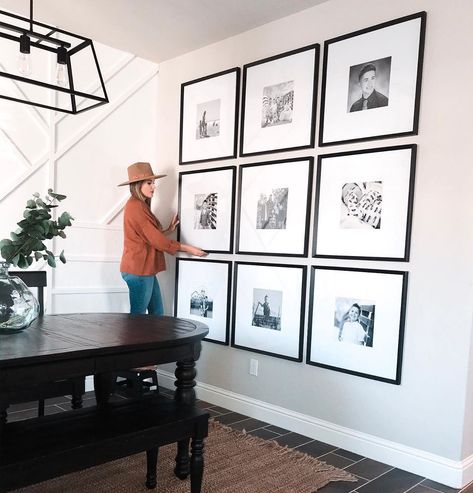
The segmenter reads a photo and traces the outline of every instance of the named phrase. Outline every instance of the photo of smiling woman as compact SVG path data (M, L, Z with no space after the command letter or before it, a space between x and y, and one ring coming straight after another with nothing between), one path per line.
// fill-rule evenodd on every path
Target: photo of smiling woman
M168 227L164 229L159 221L153 214L150 207L152 198L156 189L155 181L166 176L154 173L149 162L137 162L128 167L128 181L117 185L122 186L129 185L131 196L124 207L124 247L120 267L120 272L129 289L130 309L130 314L147 314L164 315L164 309L159 285L156 274L166 269L164 253L175 255L177 251L182 251L198 257L206 256L208 254L199 248L167 238L176 228L179 223L177 213L172 219Z

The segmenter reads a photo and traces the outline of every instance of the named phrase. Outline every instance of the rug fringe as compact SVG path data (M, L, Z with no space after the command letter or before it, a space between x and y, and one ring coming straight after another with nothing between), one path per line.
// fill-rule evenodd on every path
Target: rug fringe
M283 457L288 454L291 454L296 462L314 467L316 472L324 472L337 473L337 477L333 481L346 481L355 482L359 480L353 475L312 456L309 454L295 450L287 446L283 446L274 440L268 440L234 429L227 425L223 424L212 418L208 421L210 430L223 429L236 439L244 441L250 444L265 448L272 449L278 456Z

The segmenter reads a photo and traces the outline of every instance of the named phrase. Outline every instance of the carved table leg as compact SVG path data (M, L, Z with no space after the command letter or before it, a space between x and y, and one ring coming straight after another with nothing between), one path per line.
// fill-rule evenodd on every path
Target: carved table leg
M174 397L176 401L190 405L194 405L196 399L194 387L195 387L196 383L194 379L196 375L195 364L195 360L186 360L188 361L177 362L177 367L175 371L176 380L175 383L176 389ZM186 440L179 441L177 447L176 466L174 470L175 475L180 479L186 479L190 471L189 446L189 439L184 439Z
M155 447L146 451L147 459L147 465L146 486L148 489L152 489L156 488L157 484L157 462L159 447Z
M112 373L108 372L109 373L105 373L94 375L94 387L96 398L97 404L99 407L103 407L107 405L112 391L113 386L113 382Z
M175 382L176 389L174 398L179 402L191 405L195 404L196 397L194 388L196 384L194 379L196 375L195 362L194 360L189 360L187 361L177 362L177 366L175 371L175 375L177 379Z
M201 489L203 473L204 462L203 455L203 448L204 446L203 439L198 439L196 438L192 440L192 453L190 466L191 486L191 493L200 493Z

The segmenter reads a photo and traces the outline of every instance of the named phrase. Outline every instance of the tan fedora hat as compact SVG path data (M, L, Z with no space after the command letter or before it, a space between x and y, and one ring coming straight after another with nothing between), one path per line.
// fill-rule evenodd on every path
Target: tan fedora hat
M117 186L122 186L141 181L152 179L159 179L168 175L158 175L154 173L149 162L137 162L127 167L128 175L128 181L122 183Z

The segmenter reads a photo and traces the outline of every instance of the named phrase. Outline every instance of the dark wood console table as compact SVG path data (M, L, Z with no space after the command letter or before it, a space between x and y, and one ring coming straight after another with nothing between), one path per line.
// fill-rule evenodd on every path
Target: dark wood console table
M56 415L11 424L0 422L0 492L90 466L94 463L99 463L142 450L148 451L148 465L157 458L157 446L178 440L175 474L182 478L189 474L190 464L188 447L190 434L184 434L185 429L193 433L197 422L199 438L192 448L197 456L192 458L197 478L193 486L191 477L191 491L199 491L202 472L202 439L206 434L207 415L195 409L195 361L199 358L202 340L208 333L207 327L197 322L169 317L105 313L52 315L41 317L22 333L1 336L0 341L0 416L9 407L9 393L16 392L18 388L31 388L67 378L93 375L98 407L92 409L69 411ZM108 403L114 372L130 368L171 362L177 362L175 400L167 404L157 398L147 401L118 407ZM131 427L126 438L123 431L115 432L124 436L116 437L113 431L104 429L101 439L99 433L84 444L94 453L78 455L74 450L83 449L84 443L74 445L74 440L82 440L83 433L69 436L69 441L55 442L50 446L40 447L39 437L54 434L56 429L64 434L66 429L91 426L96 428L97 419L101 423L122 419L122 423L130 422L129 416L137 416L141 429ZM31 453L25 455L24 465L36 464L36 473L33 467L27 477L12 480L15 469L22 468L21 459L12 465L11 459L22 440L27 440L29 432L38 438L38 445L44 458L42 462ZM60 458L63 446L67 464L57 464L57 460L48 462L48 453ZM105 441L113 452L96 452ZM138 438L132 447L129 436L133 431ZM155 442L155 450L149 448Z

